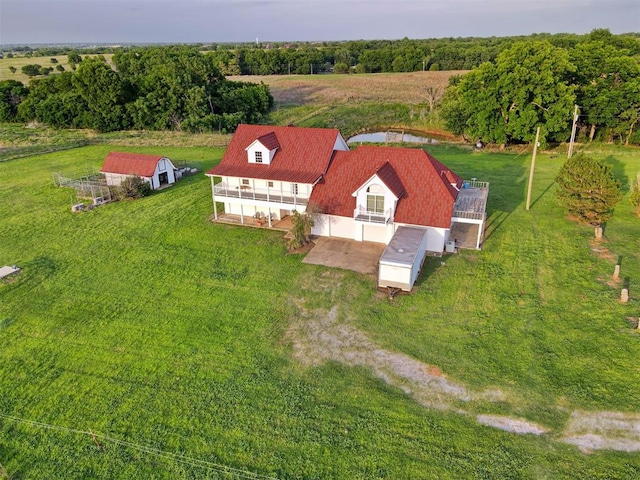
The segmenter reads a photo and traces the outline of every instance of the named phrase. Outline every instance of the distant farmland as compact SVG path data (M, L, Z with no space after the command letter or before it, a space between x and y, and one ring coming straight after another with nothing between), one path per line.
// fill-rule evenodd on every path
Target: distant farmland
M21 70L24 65L32 64L36 64L42 67L53 67L52 75L60 73L56 68L58 64L62 65L66 71L72 71L71 67L67 62L67 55L56 55L54 56L48 56L30 57L18 56L11 58L4 58L0 59L0 81L7 80L16 80L27 84L31 78L23 74ZM114 54L101 54L106 58L109 63ZM11 65L17 69L13 74L10 70ZM80 55L84 58L99 55ZM55 58L58 63L51 63L51 58ZM42 76L32 77L35 78L42 78Z
M347 102L363 102L376 101L388 103L420 103L425 101L425 88L430 87L444 90L451 76L463 74L467 71L447 71L423 72L405 73L359 74L282 75L262 76L241 76L227 77L231 80L262 82L269 85L277 107L283 107L303 105L323 105Z

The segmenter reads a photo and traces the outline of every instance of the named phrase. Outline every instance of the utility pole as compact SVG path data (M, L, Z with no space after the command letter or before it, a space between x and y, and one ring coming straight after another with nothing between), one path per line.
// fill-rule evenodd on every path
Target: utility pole
M539 141L540 127L537 127L536 137L535 140L533 152L531 165L529 179L527 195L526 204L526 210L528 211L530 208L530 204L534 172L537 149Z
M576 133L578 116L578 107L577 103L574 107L574 111L573 120L572 130L569 147L568 150L568 154L567 158L570 159L572 156Z

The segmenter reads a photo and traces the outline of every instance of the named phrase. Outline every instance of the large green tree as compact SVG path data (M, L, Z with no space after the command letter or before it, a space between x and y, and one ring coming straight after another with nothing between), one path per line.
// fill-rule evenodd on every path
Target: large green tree
M600 227L610 219L614 208L622 196L620 185L613 175L610 165L583 154L578 154L567 160L557 175L556 180L559 186L558 196L571 215L575 217L581 222Z
M3 81L0 81L0 122L10 122L16 120L19 106L28 95L29 91L22 83L15 80L7 80Z
M130 124L124 107L125 99L125 92L119 74L108 65L102 57L86 58L80 65L73 77L73 85L78 93L85 101L89 109L87 119L89 127L99 131L112 131L127 128Z
M183 129L194 131L218 129L232 132L240 122L253 123L259 122L273 104L273 100L266 85L227 81L217 67L219 60L216 56L201 53L196 48L182 47L145 49L119 53L114 56L114 61L122 77L124 84L128 85L135 100L127 106L136 128L167 129Z
M444 100L443 115L448 127L455 133L492 143L502 144L533 141L537 127L541 126L542 140L564 140L568 137L571 118L571 110L575 100L574 86L569 84L569 76L575 69L564 49L555 47L546 41L518 42L498 55L495 63L485 62L478 68L463 76L459 83L450 85Z
M571 59L577 68L574 79L577 86L577 101L581 108L581 118L589 127L589 137L591 141L599 130L601 139L608 141L616 136L622 140L628 142L635 129L640 108L640 63L638 58L631 56L629 51L598 40L578 44L570 51Z

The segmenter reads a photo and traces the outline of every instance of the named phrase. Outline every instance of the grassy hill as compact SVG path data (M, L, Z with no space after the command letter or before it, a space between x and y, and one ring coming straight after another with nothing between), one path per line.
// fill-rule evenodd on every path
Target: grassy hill
M622 427L637 422L639 336L626 317L638 317L640 266L640 222L622 202L606 230L606 242L593 245L591 230L569 222L555 200L553 179L563 160L552 153L538 156L531 212L523 210L529 154L475 153L458 146L433 145L428 150L462 176L491 182L488 210L489 224L484 250L428 259L415 294L390 301L375 291L375 279L343 271L302 264L300 255L287 255L281 232L211 224L210 180L201 173L144 199L111 204L80 214L70 213L70 191L52 186L51 171L72 172L100 166L111 145L96 145L0 162L0 265L19 264L23 272L0 283L0 470L9 478L626 478L640 477L639 454L597 449L586 454L566 441L579 427L589 434L594 429L575 420L617 411L619 429L608 436L639 441ZM127 150L164 154L175 160L199 161L208 169L222 158L222 148L196 147L128 146ZM610 161L624 185L640 171L638 150L608 148L591 152ZM547 429L544 435L519 435L481 424L481 415L526 420ZM631 292L630 304L618 303L620 285L610 281L618 255ZM438 390L418 381L426 373L449 389ZM384 364L407 367L388 374Z

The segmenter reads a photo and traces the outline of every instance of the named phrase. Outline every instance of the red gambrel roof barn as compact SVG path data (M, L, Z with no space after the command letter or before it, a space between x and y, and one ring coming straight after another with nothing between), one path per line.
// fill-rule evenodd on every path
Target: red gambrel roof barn
M138 176L149 182L153 190L163 186L175 183L175 167L169 158L159 155L155 155L124 152L112 152L107 155L101 171L105 175L108 185L119 186L126 177Z

